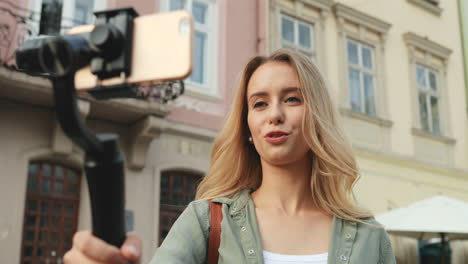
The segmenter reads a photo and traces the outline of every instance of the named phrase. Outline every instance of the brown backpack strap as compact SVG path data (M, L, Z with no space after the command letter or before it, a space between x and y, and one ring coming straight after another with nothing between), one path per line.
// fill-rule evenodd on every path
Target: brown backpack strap
M209 234L208 255L208 264L214 264L218 263L219 254L218 250L220 245L221 225L221 222L223 218L222 211L222 204L211 202L213 201L209 200L210 206L210 230Z

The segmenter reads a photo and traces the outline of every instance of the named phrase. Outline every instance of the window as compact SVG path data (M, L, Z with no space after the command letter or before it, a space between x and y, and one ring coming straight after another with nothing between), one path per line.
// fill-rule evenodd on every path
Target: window
M93 5L94 5L92 0L75 0L75 9L73 18L73 22L74 26L79 25L90 23L91 23L92 18L94 17L93 12Z
M43 0L42 3L41 8L40 23L39 34L48 35L56 35L60 33L61 26L62 10L62 0Z
M353 145L362 148L383 152L391 152L391 128L394 124L389 118L386 93L387 86L385 80L385 49L387 35L391 25L384 21L343 4L338 3L333 6L337 23L338 43L336 52L339 60L338 77L338 95L339 109L344 118L344 126Z
M160 220L159 234L160 239L160 245L168 233L173 224L185 208L195 197L196 188L203 175L177 170L172 170L170 171L166 171L161 174L160 203Z
M266 1L266 10L269 10L267 16L267 22L265 36L265 43L261 39L259 44L260 52L268 54L273 52L280 48L288 48L293 49L302 53L309 57L318 67L323 75L327 77L327 66L328 60L326 57L326 51L327 47L325 40L327 25L327 19L331 12L334 1L321 1L299 0L290 1L278 0Z
M419 114L420 115L421 129L427 132L429 132L435 135L442 135L440 123L439 96L438 86L437 81L437 73L430 69L421 65L417 64L416 69L418 92Z
M290 48L302 52L310 58L315 60L314 29L312 25L308 23L302 21L286 15L281 15L280 27L281 31L281 47L286 48Z
M391 25L379 19L360 12L348 6L339 3L334 6L337 18L339 46L338 55L341 61L340 74L339 82L340 80L339 100L341 112L353 118L357 118L371 122L381 127L387 127L391 126L391 121L387 119L388 115L386 92L385 73L385 46L387 33Z
M350 98L351 110L364 113L372 116L376 116L375 99L375 85L374 54L374 49L371 47L362 43L348 39L347 44L348 77L348 81Z
M212 60L214 57L212 52L214 45L214 28L215 22L214 17L214 4L212 0L168 0L168 11L185 9L193 14L195 28L194 37L194 62L191 76L188 78L188 82L193 90L204 93L214 93L212 88L210 88L211 83L210 78L214 75L210 74L213 63Z
M450 134L450 125L447 116L448 110L447 93L446 84L448 59L452 51L447 48L424 37L408 32L403 36L409 51L409 54L412 83L411 94L413 102L412 108L413 124L413 134L420 136L433 136L430 138L446 143L453 143L453 140L449 138Z
M50 35L63 34L71 28L78 25L92 23L94 18L93 11L105 9L106 3L108 1L102 0L76 0L72 1L54 0L40 0L36 1L29 1L29 9L32 9L29 26L34 33L33 35L39 34Z
M27 191L26 196L24 213L21 264L32 263L62 263L61 258L67 250L71 248L73 235L77 229L78 212L80 196L80 184L81 178L78 171L60 165L41 162L34 162L29 164L28 171Z

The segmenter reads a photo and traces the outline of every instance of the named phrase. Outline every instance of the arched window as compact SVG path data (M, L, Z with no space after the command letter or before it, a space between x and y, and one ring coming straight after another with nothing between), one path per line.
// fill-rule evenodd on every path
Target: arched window
M190 202L195 198L196 187L202 178L202 174L178 170L170 170L162 172L161 177L160 206L160 224L159 230L160 238L159 243L161 244L175 221L179 216L188 204Z
M77 228L78 211L79 205L81 176L79 172L73 169L59 165L45 162L33 162L29 164L28 171L27 191L25 202L21 259L21 264L50 263L62 263L61 259L65 252L71 248L72 238Z

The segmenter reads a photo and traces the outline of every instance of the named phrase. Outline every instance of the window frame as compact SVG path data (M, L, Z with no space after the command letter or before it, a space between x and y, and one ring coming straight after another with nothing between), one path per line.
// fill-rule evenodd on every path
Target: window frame
M203 174L199 172L190 170L176 169L166 169L160 172L159 189L159 206L158 215L159 213L158 228L157 226L158 233L157 237L158 245L159 245L163 242L162 234L164 230L162 221L164 217L175 217L170 224L168 231L180 215L186 207L187 207L188 203L183 205L177 204L163 204L162 196L163 192L162 185L163 181L163 177L168 177L168 182L169 188L174 185L174 181L173 176L177 176L181 177L182 187L188 187L188 179L195 179L195 182L199 182L195 186L193 198L195 198L196 187L203 178ZM182 197L186 200L191 194L186 192L182 189ZM175 191L169 190L167 193L169 197L175 200L174 195Z
M375 51L375 47L362 42L351 38L346 38L346 49L347 69L348 75L347 73L348 92L351 93L350 88L349 69L351 68L359 72L359 87L361 102L360 109L359 113L371 116L377 116L377 105L376 98L379 96L377 86L378 81L376 69ZM374 98L373 100L374 114L371 114L366 111L364 84L363 77L365 73L372 75L373 85L372 89L373 89ZM356 44L358 49L358 65L354 64L349 61L348 46L349 41ZM368 48L371 52L371 56L372 70L367 69L363 64L362 57L362 52L363 48ZM349 94L349 102L351 111L356 111L352 109L351 102L351 97Z
M343 4L337 3L334 8L337 19L339 45L338 46L338 54L340 58L341 67L339 69L340 80L339 91L339 105L341 112L345 112L349 116L372 122L380 126L389 127L393 124L389 119L387 96L385 49L386 45L387 34L391 25L379 19L351 8ZM356 41L368 46L373 47L374 79L375 115L369 115L364 112L356 112L351 110L349 75L347 48L348 39ZM350 30L349 25L355 28L355 30Z
M280 47L286 48L290 48L300 52L310 54L312 60L316 62L317 60L316 43L316 39L315 34L316 36L315 24L293 16L291 16L286 13L282 12L278 17L279 21L279 37ZM283 18L285 18L292 21L294 29L294 41L290 42L287 40L283 39L282 22ZM310 40L311 48L307 48L300 45L299 40L299 25L301 24L307 26L310 30Z
M47 258L46 253L53 249L57 254L52 256L52 261L61 259L63 255L72 245L72 238L78 227L79 215L79 210L81 198L82 172L72 167L55 162L43 161L30 161L28 165L25 198L25 205L23 211L23 216L20 263L37 260L41 261ZM72 184L76 187L75 192L70 195L69 191ZM54 234L58 239L57 243L53 243L52 239ZM31 249L31 256L26 256L27 248ZM60 178L56 173L59 168L62 170ZM61 184L60 191L56 190L58 182ZM47 183L47 190L43 189L45 180ZM34 166L37 170L32 173L31 169ZM32 182L36 183L35 188L32 188ZM35 204L34 208L29 207L31 204ZM45 168L49 168L47 174ZM71 211L66 209L71 207ZM74 175L72 178L70 172ZM33 235L30 238L31 231Z
M207 39L205 49L205 64L206 66L204 76L206 83L201 84L191 81L189 76L185 81L186 94L192 96L205 99L210 98L216 101L221 99L220 91L217 87L218 77L217 67L216 67L219 49L218 41L219 31L219 23L218 18L219 10L219 1L215 0L187 0L187 6L191 7L183 9L191 13L191 8L193 1L205 3L208 5L208 9L207 13L211 15L207 24L213 25L208 28L194 21L194 26L195 32L198 30L206 33L206 30L210 30L209 34L207 34ZM169 12L170 8L170 0L160 0L160 12Z
M421 64L417 63L415 64L416 70L415 68L416 80L416 84L418 99L418 110L421 106L419 101L419 97L422 93L424 95L426 103L426 110L428 114L427 120L428 122L428 130L424 129L422 123L421 116L419 116L420 120L420 126L423 131L430 133L436 136L442 136L444 133L442 124L443 122L441 114L441 106L440 104L443 99L440 94L439 74L436 70ZM431 108L430 99L431 97L435 97L437 100L437 106L439 126L439 133L436 133L434 130L432 107ZM418 79L418 68L424 69L424 76L426 87L420 87ZM430 73L434 73L436 80L436 84L435 91L432 90L430 86L430 76L429 78Z
M75 17L75 4L77 0L62 0L62 14L60 30L60 34L64 34L71 28L75 26L73 18ZM31 13L32 17L28 22L29 24L29 28L33 29L34 31L32 35L38 35L39 31L41 11L41 7L43 0L39 0L37 1L29 1L29 9L33 12ZM93 0L93 9L90 17L88 23L94 23L94 19L93 12L102 10L107 7L107 0Z
M448 113L448 104L447 100L448 96L446 77L447 79L447 65L451 50L443 46L423 37L410 32L408 32L403 35L408 51L410 82L410 90L412 106L412 135L421 136L448 144L454 144L455 142L451 137L452 134L450 120ZM419 89L417 79L417 65L420 65L431 70L437 74L438 93L439 97L438 105L439 109L439 117L440 135L422 129L419 105Z
M282 47L281 24L282 15L288 16L305 23L312 25L313 29L313 42L311 42L314 49L314 60L323 75L327 77L327 51L326 53L327 46L325 41L318 41L326 39L326 21L331 11L332 6L334 5L334 1L319 1L297 0L294 2L294 6L292 7L281 0L273 0L267 2L265 5L265 11L268 15L266 17L266 30L268 38L265 48L266 55Z

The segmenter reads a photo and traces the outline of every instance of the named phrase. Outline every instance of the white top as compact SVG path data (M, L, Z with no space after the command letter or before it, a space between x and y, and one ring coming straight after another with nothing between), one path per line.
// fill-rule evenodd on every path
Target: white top
M287 255L274 253L267 251L263 250L264 263L267 264L326 264L328 257L328 253L324 253L311 255Z

